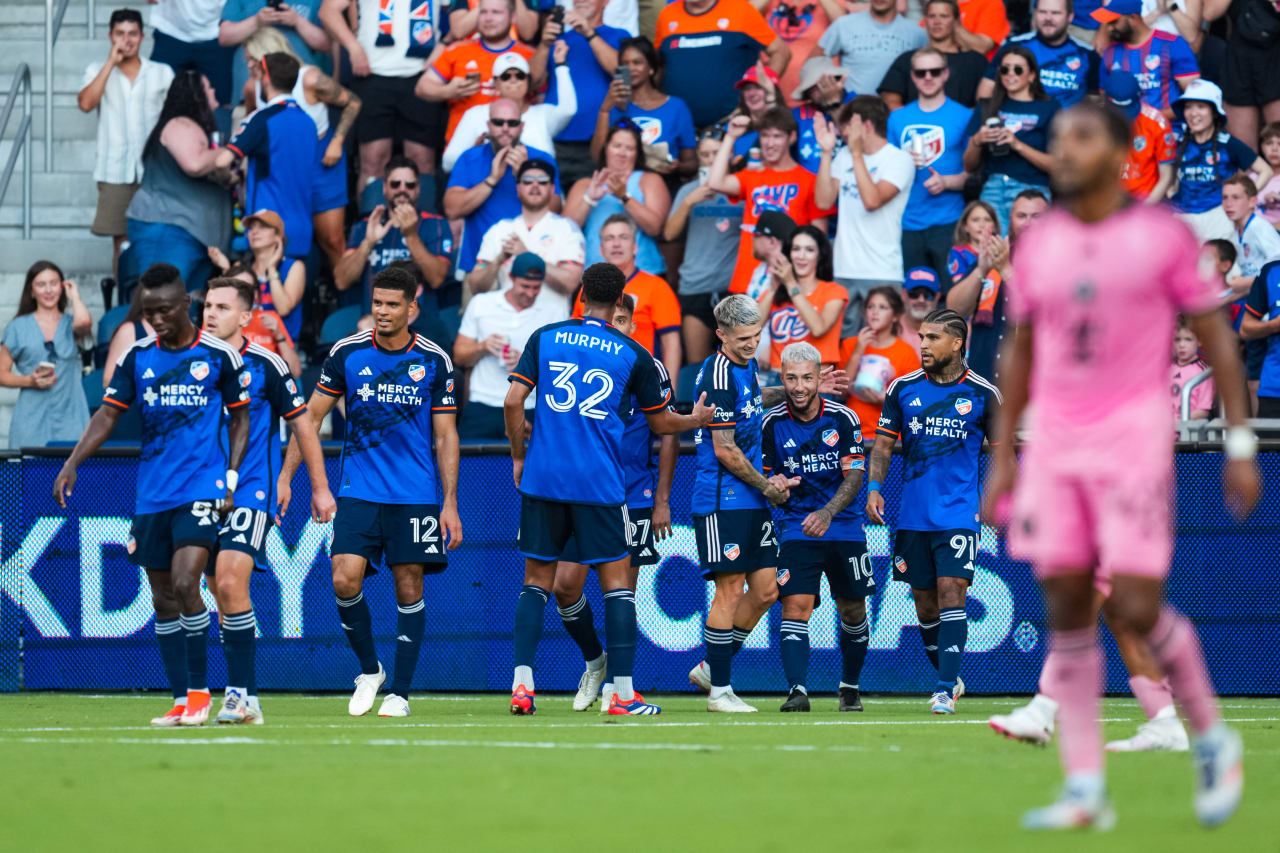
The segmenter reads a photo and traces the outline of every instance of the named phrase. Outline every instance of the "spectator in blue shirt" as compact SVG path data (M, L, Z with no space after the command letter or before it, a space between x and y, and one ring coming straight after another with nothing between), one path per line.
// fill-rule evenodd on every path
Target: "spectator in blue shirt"
M273 2L269 0L226 0L219 29L218 41L223 47L236 47L231 67L232 79L230 106L236 106L240 103L248 76L248 70L242 46L247 39L263 27L275 27L288 39L294 52L305 64L319 66L326 74L332 66L329 57L332 42L319 21L320 0L292 0L288 2Z
M911 75L918 93L918 99L889 114L888 142L913 156L917 169L903 217L902 248L904 269L926 266L936 270L940 280L945 280L955 226L964 208L963 189L967 175L964 168L963 155L967 142L966 130L974 111L947 97L945 89L950 71L946 56L933 46L916 50L911 59Z
M993 94L998 69L1011 47L1022 46L1031 51L1038 63L1040 81L1046 92L1065 108L1081 101L1088 94L1099 90L1099 56L1094 50L1080 45L1067 35L1074 8L1072 0L1037 0L1034 9L1034 32L1012 36L997 52L985 71L985 78L978 88L979 98L989 98Z
M520 215L521 207L517 194L515 172L529 158L555 163L554 155L525 145L520 141L522 107L509 99L499 99L491 103L488 127L489 142L467 150L459 157L450 175L443 201L444 214L451 219L463 219L464 223L455 269L455 277L460 282L473 267L484 234L497 222ZM561 193L558 175L553 185L557 196Z

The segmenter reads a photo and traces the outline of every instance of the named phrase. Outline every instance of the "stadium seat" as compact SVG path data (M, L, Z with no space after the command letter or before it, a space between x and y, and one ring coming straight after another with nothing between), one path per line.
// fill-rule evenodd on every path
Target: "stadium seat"
M94 366L99 374L104 366L109 349L111 338L129 313L130 305L126 303L114 307L106 311L98 325L97 340L94 352Z
M357 324L362 314L362 306L357 305L338 309L324 319L321 329L319 342L324 348L355 332Z
M693 403L693 392L698 372L701 367L701 363L686 365L680 369L677 380L677 387L675 395L675 403Z
M100 367L83 376L82 385L90 413L95 411L101 406L104 392L103 383L103 371Z

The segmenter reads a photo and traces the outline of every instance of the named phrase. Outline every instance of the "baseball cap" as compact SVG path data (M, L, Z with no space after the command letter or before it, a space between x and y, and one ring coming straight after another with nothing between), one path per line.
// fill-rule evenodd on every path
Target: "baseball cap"
M282 243L286 241L286 236L284 226L282 219L276 212L267 209L263 209L255 212L242 220L243 224L246 228L255 220L265 226L273 229L280 235Z
M784 241L797 229L796 223L786 214L780 211L768 210L760 214L754 229L754 234L758 236L772 237Z
M743 75L741 79L734 85L735 90L743 88L746 84L753 83L761 85L758 75L758 70L757 66L751 66ZM779 75L770 68L766 66L764 70L769 82L776 88L779 83Z
M1137 119L1141 111L1142 98L1140 84L1135 75L1130 72L1122 70L1110 71L1105 88L1105 94L1108 102L1126 115L1131 122Z
M926 288L935 293L941 292L937 272L932 267L916 267L907 271L903 286L904 290L908 292L918 288Z
M790 97L794 100L802 100L806 91L816 85L823 75L829 75L841 80L847 76L846 70L825 55L806 60L801 67L799 75L799 84Z
M555 165L544 159L538 158L529 158L524 161L517 170L516 176L517 180L529 171L541 171L548 175L554 181L556 174Z
M530 72L530 67L526 59L519 53L513 51L499 55L493 65L492 74L495 78L500 77L505 71L513 69L518 70L528 75Z
M545 276L545 262L541 257L531 252L523 252L514 258L510 272L512 278L522 278L542 281Z
M1091 17L1098 22L1105 24L1124 16L1141 14L1142 8L1141 0L1103 0L1103 5L1091 12Z

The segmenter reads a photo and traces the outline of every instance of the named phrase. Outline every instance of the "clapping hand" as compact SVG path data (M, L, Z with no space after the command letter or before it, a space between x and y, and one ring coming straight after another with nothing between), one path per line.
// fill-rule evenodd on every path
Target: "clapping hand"
M823 153L831 153L837 145L837 136L833 124L823 115L819 113L814 116L813 129L815 140Z

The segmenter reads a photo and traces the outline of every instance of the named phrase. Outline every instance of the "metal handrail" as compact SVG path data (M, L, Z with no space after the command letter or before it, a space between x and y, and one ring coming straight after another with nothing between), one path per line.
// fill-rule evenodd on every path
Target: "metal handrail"
M1180 393L1180 411L1181 419L1185 421L1190 419L1191 405L1190 400L1193 389L1202 383L1212 378L1213 369L1208 366L1205 370L1193 377L1184 384Z
M45 119L45 172L52 172L54 115L53 106L54 80L54 47L64 19L70 0L46 0L45 41L45 90L44 95ZM91 40L95 38L96 0L87 0L87 37Z
M22 202L22 239L31 239L32 166L31 150L32 146L32 91L30 66L22 62L16 71L3 110L0 114L0 139L4 134L18 95L21 90L23 103L22 120L13 139L13 145L3 172L0 176L0 203L2 203L14 171L19 153L23 159Z

